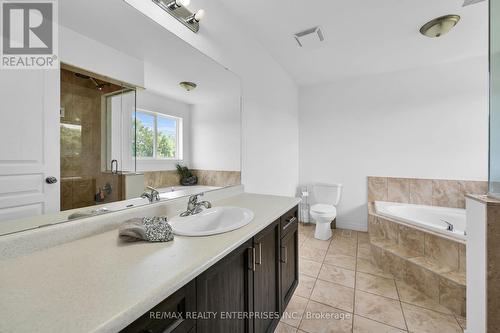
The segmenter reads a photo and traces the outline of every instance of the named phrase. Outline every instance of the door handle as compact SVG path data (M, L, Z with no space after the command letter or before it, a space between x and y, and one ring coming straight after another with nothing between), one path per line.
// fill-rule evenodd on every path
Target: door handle
M58 179L56 177L50 176L48 177L46 177L45 182L48 184L54 184L58 182Z
M118 161L116 159L112 159L114 160L111 160L111 173L114 174L118 174ZM115 168L113 171L113 166L115 166Z

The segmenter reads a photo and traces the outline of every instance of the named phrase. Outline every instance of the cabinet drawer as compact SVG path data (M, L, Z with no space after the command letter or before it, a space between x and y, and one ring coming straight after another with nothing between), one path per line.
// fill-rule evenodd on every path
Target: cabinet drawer
M298 225L298 206L296 206L290 210L286 213L280 218L281 234L282 238L292 230L294 229L294 227Z
M195 321L186 317L186 312L196 312L196 291L195 282L192 281L162 302L143 315L120 332L127 333L184 333L191 332L195 325Z

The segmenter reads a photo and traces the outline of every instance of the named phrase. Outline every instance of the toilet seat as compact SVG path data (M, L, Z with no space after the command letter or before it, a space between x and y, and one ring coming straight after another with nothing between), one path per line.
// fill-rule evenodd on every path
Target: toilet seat
M327 240L332 237L331 222L337 218L337 210L336 206L339 204L341 195L342 185L340 184L333 184L317 183L313 185L314 202L316 203L309 207L310 217L314 220L316 225L315 229L314 238L322 240Z
M331 238L332 234L330 227L330 222L336 218L337 212L336 207L332 205L324 204L316 204L310 207L310 214L312 218L316 221L316 225L314 237L321 240L327 240Z
M335 206L326 204L316 204L312 206L311 207L311 211L319 214L330 215L336 215L336 213L337 211Z

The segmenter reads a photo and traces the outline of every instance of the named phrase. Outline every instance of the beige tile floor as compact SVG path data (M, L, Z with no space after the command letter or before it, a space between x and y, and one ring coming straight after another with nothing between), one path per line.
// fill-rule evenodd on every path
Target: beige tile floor
M367 233L337 229L329 242L313 239L313 226L301 225L299 227L299 254L300 282L275 332L280 333L340 333L344 332L365 333L399 333L403 332L424 333L461 333L465 327L465 318L455 316L450 311L404 283L396 280L390 274L384 273L370 262L370 248Z

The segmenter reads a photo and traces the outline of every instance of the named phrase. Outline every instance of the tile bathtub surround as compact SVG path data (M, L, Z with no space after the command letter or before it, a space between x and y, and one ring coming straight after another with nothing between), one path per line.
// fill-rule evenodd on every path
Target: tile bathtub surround
M241 184L241 171L229 171L207 170L193 170L193 172L198 178L199 185L216 186L228 186L237 185Z
M325 332L382 333L392 333L413 332L417 333L462 332L465 327L465 318L457 316L434 300L400 280L376 267L360 250L370 244L367 233L336 229L331 241L320 241L313 239L313 226L300 224L299 229L299 265L301 272L300 281L302 285L295 293L282 319L275 332L282 333L321 333ZM320 259L311 262L311 253L307 248L312 246L321 254ZM343 246L355 249L354 253L350 250L339 253L335 252ZM304 275L308 277L303 280Z
M228 171L206 170L192 170L193 174L198 177L198 185L213 186L218 186L222 187L242 184L241 183L241 171ZM163 187L176 186L180 186L180 177L176 170L168 170L166 171L156 171L144 172L145 186L150 186L159 188Z
M488 185L486 181L448 180L383 177L368 177L368 203L375 201L385 201L438 206L458 208L465 208L465 194L486 194Z
M465 315L465 293L466 289L465 274L465 261L466 251L465 244L460 243L411 228L377 215L370 215L369 222L369 227L372 261L377 267L403 281L443 306L460 315Z
M144 178L145 186L151 186L157 188L172 186L180 186L180 177L177 172L178 171L172 170L166 171L158 171L144 172Z

